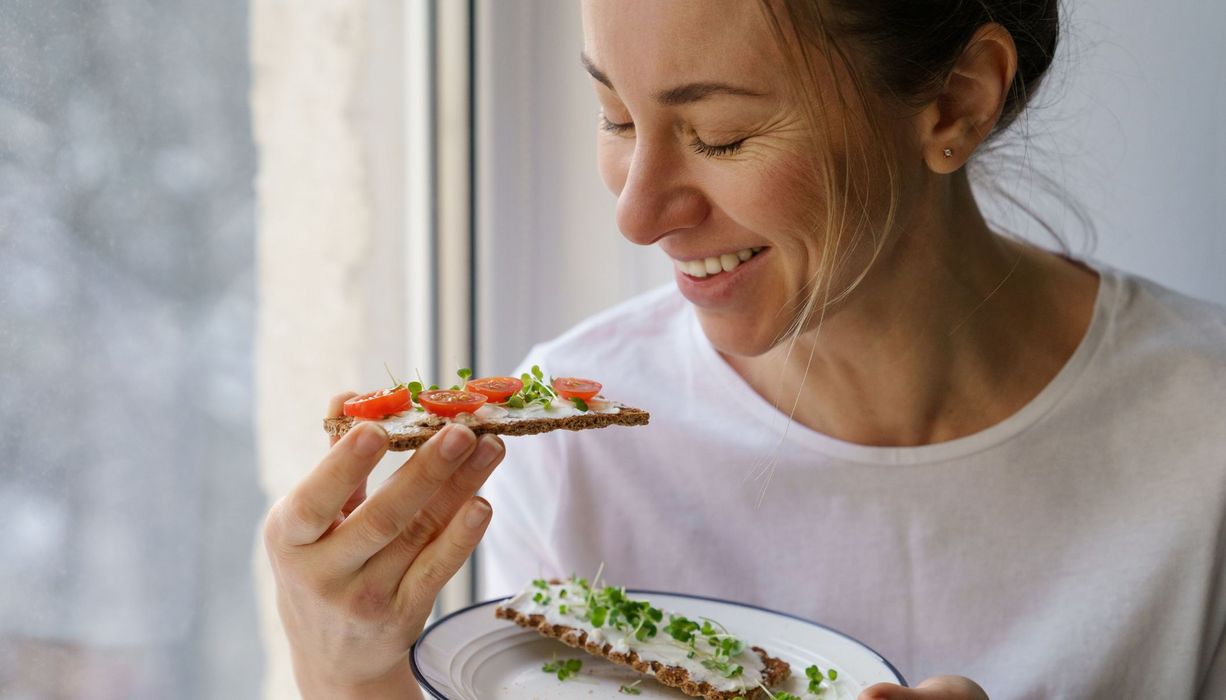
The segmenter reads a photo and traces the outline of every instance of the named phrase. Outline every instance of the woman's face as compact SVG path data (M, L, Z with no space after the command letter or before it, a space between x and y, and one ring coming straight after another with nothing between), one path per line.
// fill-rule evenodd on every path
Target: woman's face
M674 261L679 290L696 308L706 335L723 353L756 356L773 347L787 331L808 293L808 284L819 273L823 241L814 224L824 216L810 132L788 82L787 64L756 1L740 0L585 0L583 10L585 33L584 57L602 108L598 141L599 170L605 183L618 198L617 221L621 232L634 243L657 246Z

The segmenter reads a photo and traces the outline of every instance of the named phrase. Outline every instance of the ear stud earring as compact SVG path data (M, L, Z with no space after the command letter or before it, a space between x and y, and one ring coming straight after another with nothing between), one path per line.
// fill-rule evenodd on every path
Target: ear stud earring
M943 152L945 157L947 158L951 158L953 156L953 152L951 148L945 148Z

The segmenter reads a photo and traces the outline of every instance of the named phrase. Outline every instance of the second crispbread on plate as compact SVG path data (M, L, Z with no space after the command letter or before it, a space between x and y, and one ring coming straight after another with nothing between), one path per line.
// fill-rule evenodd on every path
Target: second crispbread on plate
M689 695L707 700L756 700L773 696L768 690L788 681L792 669L786 661L770 656L765 649L747 644L717 622L708 618L691 618L653 606L648 599L631 597L624 588L601 586L573 576L569 579L534 580L516 595L499 603L494 615L614 663L625 666Z
M558 430L570 430L574 431L615 426L642 426L648 424L650 417L648 412L641 409L611 402L617 408L617 412L591 412L555 417L535 417L518 419L507 417L465 422L477 435L490 434L509 436L533 435ZM389 437L389 449L395 451L415 450L446 425L443 420L431 425L401 424L393 417L378 422L387 430ZM347 433L358 419L348 416L324 419L324 427L329 435L339 437Z

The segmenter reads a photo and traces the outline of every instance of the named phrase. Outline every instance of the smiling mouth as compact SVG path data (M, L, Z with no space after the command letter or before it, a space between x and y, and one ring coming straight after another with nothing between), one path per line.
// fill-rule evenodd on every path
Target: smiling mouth
M764 247L752 247L714 257L684 261L673 259L674 266L684 274L699 279L715 276L732 271L764 250Z

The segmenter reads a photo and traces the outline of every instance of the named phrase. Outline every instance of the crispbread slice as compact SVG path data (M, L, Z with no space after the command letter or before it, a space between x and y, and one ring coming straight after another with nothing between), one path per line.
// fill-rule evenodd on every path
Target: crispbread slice
M648 425L650 414L642 409L617 404L619 411L615 413L590 412L557 418L532 418L520 420L501 420L469 424L476 435L491 434L514 436L538 434L562 429L574 431L607 427L615 425L628 426ZM401 431L389 433L389 449L396 451L415 450L444 426L433 426L414 426ZM349 416L324 419L324 426L329 435L341 437L352 427L356 419Z
M549 624L543 615L537 614L529 615L500 605L494 612L498 618L512 621L524 628L531 629L595 656L629 667L643 674L649 674L662 684L675 688L692 697L700 697L706 700L732 700L739 697L749 700L757 700L767 696L760 687L742 691L719 691L705 681L695 682L686 669L675 666L667 666L657 661L642 661L634 650L627 653L614 652L611 644L588 641L588 632L573 627ZM762 683L767 687L774 687L788 680L791 672L789 664L783 660L770 656L761 647L753 646L752 650L761 658L765 666Z

